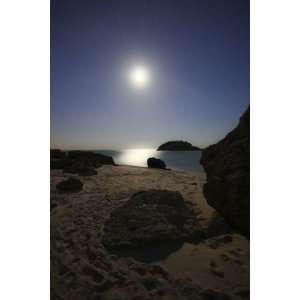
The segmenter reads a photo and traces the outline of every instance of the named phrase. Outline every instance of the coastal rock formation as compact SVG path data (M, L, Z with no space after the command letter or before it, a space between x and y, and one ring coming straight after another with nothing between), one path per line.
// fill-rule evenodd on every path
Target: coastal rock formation
M50 169L63 169L68 166L72 164L73 162L73 161L66 157L58 159L51 159L50 162Z
M78 160L79 159L83 160L88 161L93 164L94 167L96 168L102 165L115 165L115 164L112 157L108 156L102 154L89 151L83 151L73 150L75 151L70 151L68 152L68 156L70 159L74 159Z
M204 194L209 204L222 214L233 227L245 235L249 237L249 230L250 222L249 218L250 204L250 106L241 118L238 126L223 139L216 144L205 149L202 154L201 162L207 175L207 182L204 186Z
M142 191L135 194L122 206L113 211L110 218L105 224L104 229L103 244L108 248L138 247L162 242L175 241L183 241L199 237L202 233L199 223L194 213L186 204L182 196L179 192L164 190L151 190L147 191Z
M68 173L77 174L81 176L88 176L97 175L97 171L93 168L94 166L92 162L88 160L82 159L78 159L80 160L75 160L71 163L66 165L63 170L65 172L63 173Z
M163 144L158 147L157 151L193 151L202 150L199 148L194 146L190 143L185 141L169 141Z
M53 159L58 159L65 158L66 156L66 152L62 151L59 149L50 149L50 158Z
M233 232L231 227L226 221L221 214L216 211L213 213L212 214L208 224L206 231L207 235L209 238L222 235L225 234L231 233Z
M152 157L147 160L148 169L149 168L153 168L166 169L166 165L165 162L159 159Z
M82 182L80 180L73 178L68 178L68 179L61 182L56 185L56 189L61 193L75 193L81 191L83 186Z
M64 169L64 172L69 173L75 173L84 176L96 175L96 171L92 169L101 167L103 165L115 165L112 157L101 154L88 151L75 151L63 152L57 149L55 149L50 151L50 169Z

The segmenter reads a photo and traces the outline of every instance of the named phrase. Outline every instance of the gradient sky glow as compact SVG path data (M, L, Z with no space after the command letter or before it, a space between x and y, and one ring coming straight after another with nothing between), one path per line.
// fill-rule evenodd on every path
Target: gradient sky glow
M206 146L217 141L236 125L240 116L249 104L249 0L140 0L136 1L126 0L51 0L51 146L68 149L92 149L155 148L164 141L175 139L187 140L198 146ZM135 65L144 65L151 76L151 80L145 88L137 89L130 84L130 72Z

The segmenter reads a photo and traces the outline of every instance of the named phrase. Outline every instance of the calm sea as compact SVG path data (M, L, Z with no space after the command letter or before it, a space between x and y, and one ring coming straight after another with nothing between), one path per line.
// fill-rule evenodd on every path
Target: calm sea
M128 149L124 150L120 150L116 151L112 150L98 150L94 152L96 152L111 156L112 156L116 164L125 165L138 166L143 167L147 167L147 159L151 157L162 159L166 163L167 167L175 170L194 171L198 171L202 172L204 168L200 165L199 161L201 157L201 151L157 151L154 149Z

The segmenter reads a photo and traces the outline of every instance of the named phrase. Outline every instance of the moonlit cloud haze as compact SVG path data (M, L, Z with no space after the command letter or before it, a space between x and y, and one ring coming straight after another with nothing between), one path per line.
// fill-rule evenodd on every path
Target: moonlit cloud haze
M172 1L143 1L53 0L51 4L51 146L70 149L115 149L143 147L148 148L156 147L163 142L174 139L182 139L187 140L198 146L204 146L216 142L237 124L238 119L249 103L249 4L248 0Z

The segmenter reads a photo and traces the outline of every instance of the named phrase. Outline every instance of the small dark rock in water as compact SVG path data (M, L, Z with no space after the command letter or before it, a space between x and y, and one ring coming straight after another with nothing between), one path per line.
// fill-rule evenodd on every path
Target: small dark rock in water
M201 233L202 229L198 221L196 216L193 212L185 203L183 198L179 192L163 190L151 190L147 191L142 191L135 194L122 206L114 210L104 226L103 243L106 247L115 249L133 247L141 247L148 244L155 244L165 242L191 240Z
M81 191L83 186L82 182L79 180L74 178L70 178L61 182L56 185L57 190L62 193L73 193Z
M205 149L202 154L201 162L207 175L207 183L203 186L203 191L209 205L215 208L235 229L239 231L247 237L249 237L250 221L249 215L250 211L250 106L240 119L239 125L222 140L215 144Z
M166 165L165 162L159 159L152 157L147 160L148 169L149 168L153 168L166 169Z

